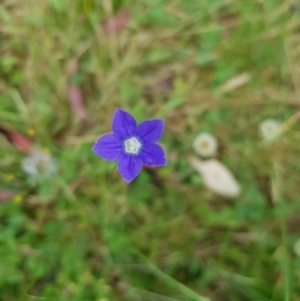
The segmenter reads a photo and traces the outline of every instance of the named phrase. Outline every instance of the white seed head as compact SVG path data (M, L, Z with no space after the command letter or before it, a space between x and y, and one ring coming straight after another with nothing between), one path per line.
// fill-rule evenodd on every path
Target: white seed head
M138 154L140 149L142 145L137 138L133 137L124 141L125 151L126 153L131 154Z
M197 171L198 171L203 178L204 184L208 189L215 193L225 197L233 198L237 197L240 193L240 189L239 185L234 177L227 167L225 167L222 163L217 160L213 159L205 160L207 161L202 161L194 157L190 159L191 166Z
M56 165L50 153L46 152L41 149L34 149L29 156L24 159L23 158L22 165L23 171L27 174L33 179L37 181L41 178L49 177L53 176L56 172Z
M280 132L281 124L281 122L275 119L272 119L270 118L263 121L259 124L259 128L261 136L265 139L271 139L275 136Z
M203 157L210 157L214 155L215 155L216 152L218 147L218 143L216 138L212 135L208 133L199 133L201 134L197 135L195 139L194 138L193 146L196 153Z

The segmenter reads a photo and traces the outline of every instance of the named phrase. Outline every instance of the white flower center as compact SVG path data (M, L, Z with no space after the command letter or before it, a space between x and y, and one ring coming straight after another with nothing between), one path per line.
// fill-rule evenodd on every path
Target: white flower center
M125 140L124 144L125 146L125 152L129 154L138 154L139 151L142 145L135 137L132 137L132 138Z

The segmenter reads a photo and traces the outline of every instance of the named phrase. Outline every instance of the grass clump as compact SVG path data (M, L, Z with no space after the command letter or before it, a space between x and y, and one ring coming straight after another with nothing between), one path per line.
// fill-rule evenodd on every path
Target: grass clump
M55 0L33 1L3 0L0 9L0 170L0 258L0 301L47 300L101 301L124 300L208 300L219 301L262 300L299 301L300 288L298 284L300 259L293 250L299 236L299 127L299 50L300 8L297 0L191 1L178 0L134 1L117 0L97 1L87 0L79 1ZM113 164L101 160L91 152L92 145L100 135L110 131L112 114L117 106L129 111L140 121L151 118L165 118L165 133L161 142L168 155L168 165L164 168L145 169L131 185L124 184ZM219 146L215 157L229 168L241 186L241 193L236 199L229 199L213 194L203 186L203 180L189 164L189 157L194 155L193 140L201 131L215 135ZM47 149L56 162L56 174L41 181L30 181L22 169L22 160L29 154L23 153L32 145ZM271 141L263 141L258 126L269 117L281 122L282 132Z

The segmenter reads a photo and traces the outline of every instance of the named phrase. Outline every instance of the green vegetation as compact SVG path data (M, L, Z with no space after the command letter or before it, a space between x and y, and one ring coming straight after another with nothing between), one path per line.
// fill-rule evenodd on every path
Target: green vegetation
M0 197L0 301L46 300L65 301L113 301L118 300L141 301L205 301L300 301L300 251L294 252L294 245L300 237L300 142L300 6L298 0L141 0L137 1L121 0L2 0L0 6ZM145 168L135 181L127 185L119 175L114 162L106 162L91 152L92 145L100 135L110 131L111 121L116 106L129 111L140 121L151 118L165 118L165 132L161 142L168 156L168 166L163 168ZM216 195L206 189L200 176L189 163L189 157L194 156L193 141L197 134L204 131L213 134L219 141L217 158L229 168L241 186L241 195L235 199L227 199ZM22 169L22 160L27 156L11 135L12 131L28 136L40 147L46 148L56 161L57 176L37 180L30 179ZM259 134L259 123L268 118L275 118L283 123L282 134L265 144ZM81 92L84 99L84 107L75 104ZM4 193L12 191L17 194L4 198Z

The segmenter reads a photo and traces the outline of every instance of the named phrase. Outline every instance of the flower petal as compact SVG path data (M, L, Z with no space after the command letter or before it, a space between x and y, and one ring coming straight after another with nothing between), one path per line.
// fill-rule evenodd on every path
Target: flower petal
M167 162L165 153L161 146L157 144L149 144L144 147L139 156L144 164L150 166L154 165L159 166L166 166Z
M124 139L129 137L135 134L136 129L137 125L136 121L132 115L127 112L117 108L114 115L112 125L112 129L114 133L117 138Z
M210 190L215 193L225 197L232 198L238 197L240 193L240 187L238 183L228 168L219 161L214 159L203 161L193 157L190 160L191 166L202 175L205 186Z
M104 159L111 161L116 160L119 156L121 154L122 148L121 142L115 135L111 134L105 134L98 139L94 145L92 149L93 152Z
M158 141L161 137L163 133L164 125L164 120L162 119L150 119L152 120L147 120L138 125L136 132L136 135L140 138L143 143L154 143Z
M128 184L130 182L138 175L142 168L142 160L137 156L130 156L123 154L118 160L118 169L121 175Z

